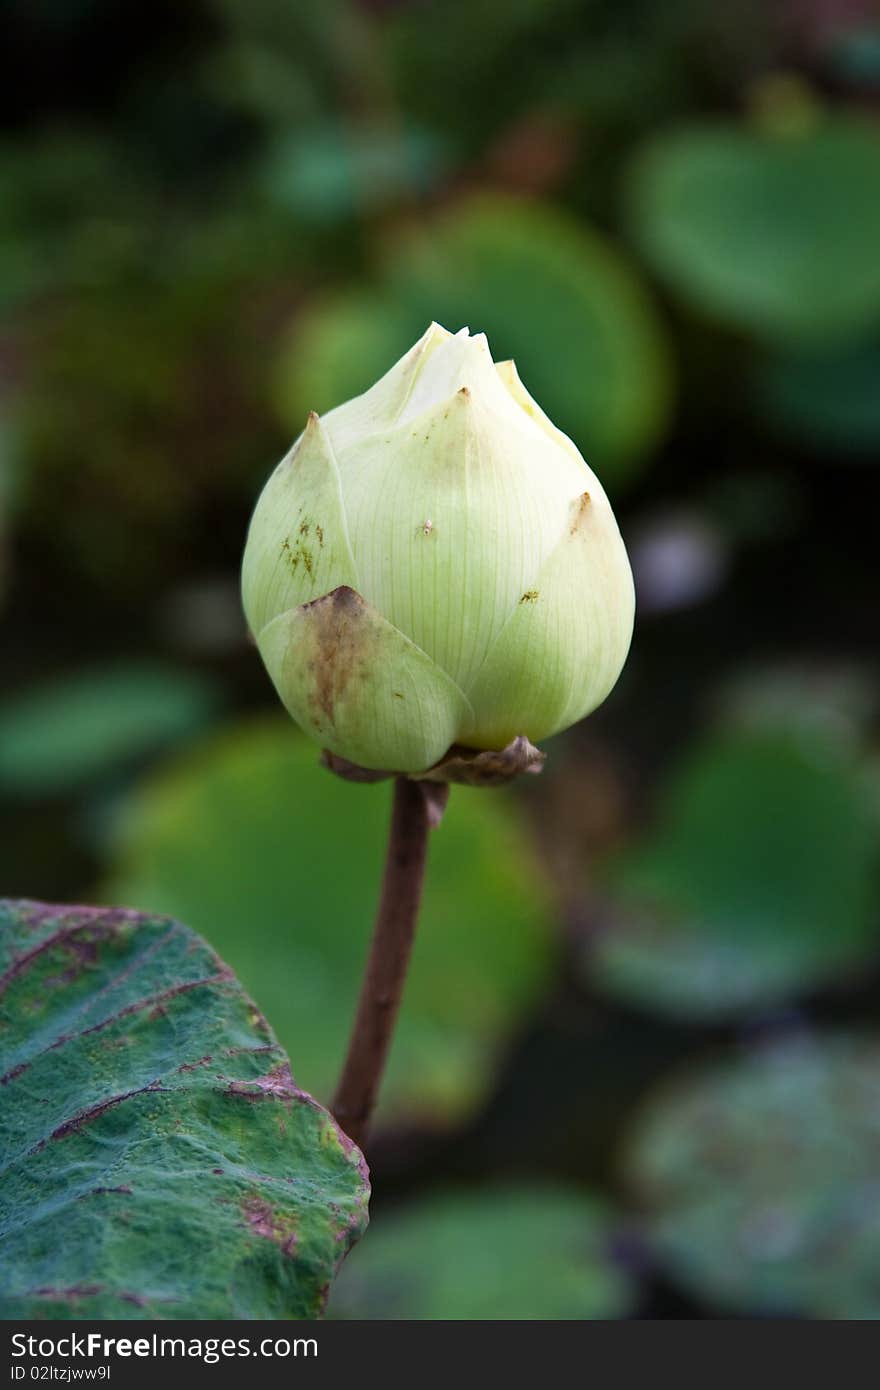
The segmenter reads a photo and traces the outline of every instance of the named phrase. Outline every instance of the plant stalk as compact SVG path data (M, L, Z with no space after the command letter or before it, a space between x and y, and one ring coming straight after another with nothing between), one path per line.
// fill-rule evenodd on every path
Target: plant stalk
M343 1130L360 1147L364 1146L389 1052L413 944L424 881L428 836L432 823L430 799L423 785L400 775L395 782L387 855L381 892L370 951L344 1066L332 1106L333 1113Z

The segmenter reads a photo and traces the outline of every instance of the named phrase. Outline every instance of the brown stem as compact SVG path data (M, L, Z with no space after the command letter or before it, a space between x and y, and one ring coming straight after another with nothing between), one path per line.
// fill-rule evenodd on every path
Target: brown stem
M390 1046L412 948L423 885L429 828L435 820L423 785L403 777L396 778L386 864L372 942L346 1058L332 1107L333 1113L348 1136L362 1147L367 1135Z

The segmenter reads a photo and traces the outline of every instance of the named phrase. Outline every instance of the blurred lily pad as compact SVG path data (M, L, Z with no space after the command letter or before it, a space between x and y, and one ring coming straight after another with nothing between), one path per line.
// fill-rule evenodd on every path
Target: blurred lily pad
M632 1279L612 1258L613 1218L603 1203L577 1192L550 1188L514 1187L497 1190L436 1194L399 1210L376 1225L333 1289L330 1317L361 1319L405 1319L574 1320L622 1318L630 1313L636 1298Z
M880 451L880 339L829 352L788 354L779 354L758 365L756 380L757 400L765 415L778 426L815 449L824 448L874 462Z
M0 792L35 797L65 793L107 772L160 749L206 725L218 706L218 694L212 682L189 671L149 664L127 664L93 668L0 701Z
M358 786L343 782L318 766L317 749L298 736L287 721L271 720L237 725L146 783L134 799L105 897L187 917L229 960L284 1042L296 1044L297 1081L328 1099L336 1082L351 1024L380 881L389 804L389 784ZM444 823L432 836L427 896L382 1101L384 1118L403 1113L437 1125L459 1119L486 1095L498 1049L542 992L553 956L545 889L511 805L502 795L455 788Z
M743 1313L855 1319L880 1317L880 1178L876 1157L880 1148L880 1042L877 1038L792 1039L759 1049L739 1061L679 1079L656 1092L630 1138L627 1162L630 1183L644 1211L657 1256L674 1277L700 1297Z
M374 287L358 287L317 302L298 319L281 363L277 393L281 416L288 427L299 432L310 408L321 412L366 389L396 361L435 318L453 331L465 325L487 333L495 360L513 357L528 388L559 427L571 435L590 461L616 479L624 476L657 442L669 421L671 373L668 345L653 306L632 268L598 233L547 206L487 194L451 208L430 225L390 249L382 281Z
M857 334L880 319L880 137L872 126L853 117L816 122L797 132L778 133L719 125L694 126L658 136L636 158L630 172L628 191L632 232L659 275L693 305L734 325L779 339L823 341Z
M723 736L697 750L674 775L653 831L614 861L609 874L618 925L597 942L588 960L603 988L646 1009L697 1019L708 1019L771 1006L850 971L879 945L876 925L877 816L871 788L847 744L812 732L804 740L758 730Z

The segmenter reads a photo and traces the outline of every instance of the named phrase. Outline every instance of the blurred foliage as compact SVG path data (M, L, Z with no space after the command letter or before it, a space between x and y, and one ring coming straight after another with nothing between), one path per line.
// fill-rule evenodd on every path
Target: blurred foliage
M128 664L93 668L23 692L0 702L0 792L25 797L55 796L88 783L104 773L125 766L202 729L217 709L217 692L209 680L176 667Z
M443 149L428 131L375 128L350 132L326 122L300 131L270 151L261 174L267 199L307 223L325 224L355 216L362 211L371 215L409 192L424 193L436 183L443 166Z
M327 1100L341 1065L372 924L389 809L388 784L359 787L338 780L319 766L316 748L304 740L285 719L241 725L164 770L140 789L123 823L117 864L101 896L108 901L142 904L183 918L206 932L257 1000L293 1057L297 1080ZM433 837L425 906L382 1100L385 1118L409 1116L437 1125L458 1119L484 1099L498 1051L545 986L553 952L544 886L513 807L500 795L457 789L455 810Z
M800 440L813 451L828 449L839 451L843 456L875 463L880 457L880 341L873 339L837 350L806 354L778 354L759 362L755 373L757 402L771 422Z
M874 1037L830 1037L820 1041L805 1037L764 1045L736 1061L667 1084L653 1097L630 1138L627 1163L632 1187L643 1209L656 1258L699 1297L741 1314L874 1319L880 1317L880 1292L877 1275L880 1240L877 1155L880 1144L880 1043Z
M619 1145L635 1100L675 1058L702 1064L713 1106L704 1137L731 1134L657 1211L676 1289L649 1275L639 1308L657 1316L870 1311L871 1220L855 1233L841 1213L865 1214L869 1045L822 1042L829 1015L856 1030L880 1005L877 857L880 608L876 604L876 517L864 491L880 449L880 75L877 20L864 0L785 5L709 0L202 0L124 8L115 0L9 1L4 11L5 77L0 86L0 569L4 659L0 668L0 843L8 889L82 901L97 884L139 907L179 912L230 958L281 1031L305 1083L328 1095L345 1041L379 881L388 790L337 784L281 719L241 620L237 578L248 515L264 479L312 408L325 411L384 372L432 319L487 331L497 357L515 356L528 387L606 481L634 563L639 610L632 658L608 705L550 749L548 771L512 798L456 790L432 849L430 897L372 1161L380 1200L374 1229L351 1273L352 1309L458 1307L580 1305L623 1316L632 1306L626 1279L605 1260L611 1227L589 1193L618 1193ZM769 1022L804 1039L746 1059L743 1085L712 1069L718 1035L750 1038ZM782 1180L792 1134L792 1208L766 1218L758 1189L775 1161ZM860 1132L846 1099L818 1102L823 1059L866 1110ZM802 1203L801 1155L824 1193ZM587 1239L568 1260L558 1255L581 1218ZM221 737L201 738L220 709L230 720ZM536 1184L567 1187L534 1209ZM775 1099L786 1135L770 1153ZM520 1258L520 1217L537 1260ZM680 1152L698 1152L684 1125Z
M731 127L698 127L660 136L640 153L630 173L630 217L636 238L657 270L692 303L733 324L773 338L824 342L857 334L880 318L880 136L872 125L851 120L822 121L818 117L803 129L752 131Z
M142 194L120 154L108 140L96 131L78 131L50 128L29 143L0 145L0 180L5 192L0 207L0 309L6 311L43 293L80 286L94 288L117 279L142 255L145 232L139 219L144 211Z
M588 457L610 477L618 480L634 458L655 443L668 419L670 384L669 351L648 299L624 261L603 240L547 208L496 197L475 200L447 212L440 222L388 249L384 284L372 290L361 289L318 306L295 330L280 369L279 402L286 423L298 432L311 408L321 412L367 388L418 338L433 318L454 332L464 325L488 335L496 360L514 357L526 385L557 425L579 441Z
M595 958L586 957L605 988L648 1007L700 1019L766 1007L855 967L877 948L878 795L850 750L815 733L808 740L759 731L723 737L692 750L666 786L654 833L627 848L611 867L610 884L619 921L597 944Z
M2 605L6 583L7 555L7 517L10 507L10 497L12 490L12 483L8 440L5 421L0 417L0 609Z
M801 660L744 666L727 679L717 694L715 702L719 726L740 733L786 734L797 743L808 760L815 744L821 760L860 762L880 708L880 687L877 664L849 662L835 664Z
M632 1280L612 1256L614 1223L604 1202L564 1189L517 1187L431 1195L384 1218L345 1267L334 1289L329 1310L331 1317L363 1319L608 1319L628 1316L636 1300Z
M134 594L162 579L182 540L196 539L212 497L241 488L251 461L252 441L242 435L243 420L252 409L250 369L244 357L245 329L234 295L215 296L211 286L187 280L170 288L139 286L123 296L106 292L74 297L38 330L44 335L28 393L18 408L19 448L29 462L22 485L25 523L41 544L103 586Z

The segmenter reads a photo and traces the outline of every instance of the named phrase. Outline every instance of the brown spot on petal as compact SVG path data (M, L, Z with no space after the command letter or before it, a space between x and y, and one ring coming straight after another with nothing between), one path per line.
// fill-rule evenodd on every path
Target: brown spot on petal
M356 675L363 656L363 640L361 629L366 607L364 601L356 591L348 586L341 586L328 594L305 605L304 609L312 618L310 635L312 646L310 665L313 677L312 702L330 726L334 724L336 707Z
M570 534L575 535L583 521L591 500L589 492L585 491L573 504L573 518L570 529Z
M281 559L285 561L289 566L292 573L295 574L301 558L299 549L293 551L290 545L289 538L285 538L281 544L280 551Z

